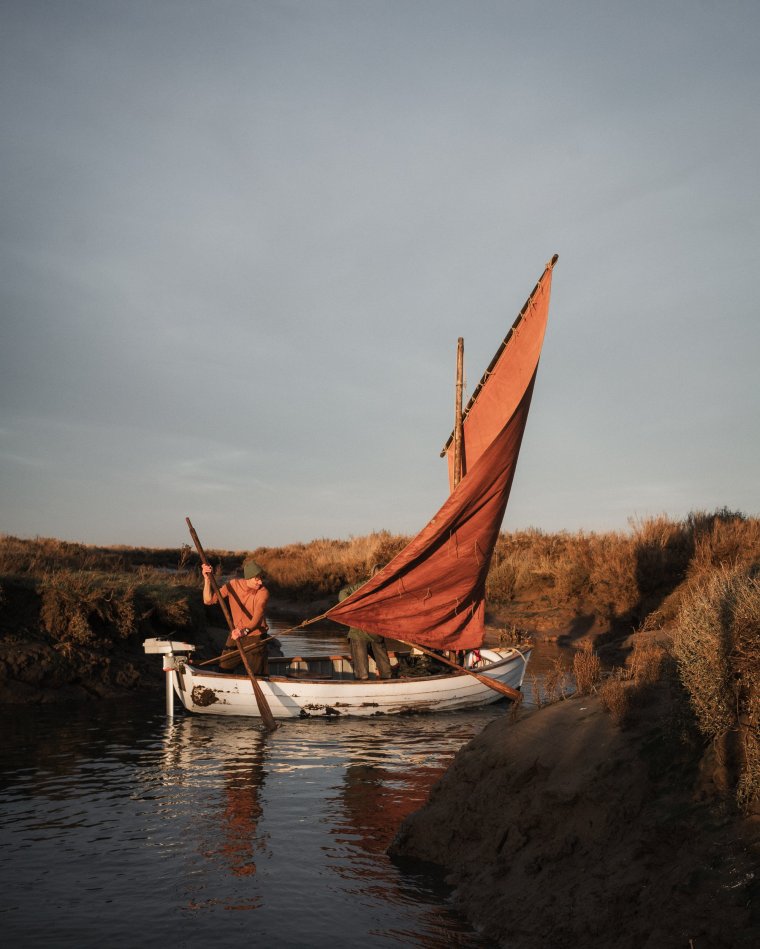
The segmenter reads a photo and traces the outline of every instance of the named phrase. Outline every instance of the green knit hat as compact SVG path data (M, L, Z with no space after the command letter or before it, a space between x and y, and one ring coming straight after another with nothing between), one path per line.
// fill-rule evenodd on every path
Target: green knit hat
M263 573L263 569L255 560L250 559L245 561L244 562L243 567L244 577L246 580L261 576Z

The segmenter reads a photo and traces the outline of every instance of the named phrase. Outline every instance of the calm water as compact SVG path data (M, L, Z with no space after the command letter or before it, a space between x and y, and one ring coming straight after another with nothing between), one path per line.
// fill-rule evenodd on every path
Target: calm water
M5 941L64 946L191 946L352 947L482 947L477 935L449 909L444 891L429 876L396 867L384 853L404 815L419 807L460 746L508 708L503 703L485 710L428 716L286 722L270 736L249 720L180 715L171 723L164 716L164 695L159 685L154 700L4 711L4 738L0 752L0 838L1 850L0 925ZM286 655L342 651L343 640L320 632L282 640Z

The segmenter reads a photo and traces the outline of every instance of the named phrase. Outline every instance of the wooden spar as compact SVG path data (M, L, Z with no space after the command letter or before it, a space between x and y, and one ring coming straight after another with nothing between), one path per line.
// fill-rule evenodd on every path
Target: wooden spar
M501 356L515 331L522 320L532 300L536 293L547 270L552 270L558 259L556 253L547 264L543 273L524 304L507 335L500 345L463 411L463 424L466 419L480 392ZM455 433L453 430L440 453L440 457L444 457L455 437Z
M200 668L220 662L235 655L235 652L227 652L208 660L193 664ZM242 647L245 653L248 653L262 648L268 645L271 641L271 636L265 639L261 639L254 643L246 645Z
M328 618L328 613L326 612L315 617L303 621L296 626L291 627L284 630L278 630L277 637L294 632L316 622ZM225 653L208 660L196 664L199 668L216 663L235 654L233 653ZM246 653L257 649L267 644L269 637L267 639L261 640L257 643L247 645L243 648Z
M248 657L239 640L235 640L239 652L251 682L260 716L265 727L270 731L274 731L278 727L266 698L252 670ZM231 634L234 624L229 609L221 593L215 577L212 571L209 575L212 587L222 610ZM208 565L208 560L198 537L188 517L185 518L191 535L202 563Z
M394 636L395 640L420 651L431 658L451 667L452 668L472 676L485 685L519 703L523 700L523 696L521 692L487 676L478 673L456 663L442 655L418 644L412 643L398 638Z
M463 473L463 465L462 448L463 444L462 429L463 418L462 413L463 378L463 351L464 345L463 338L459 336L457 347L456 381L455 392L455 412L454 445L453 476L452 480L454 489L460 483Z

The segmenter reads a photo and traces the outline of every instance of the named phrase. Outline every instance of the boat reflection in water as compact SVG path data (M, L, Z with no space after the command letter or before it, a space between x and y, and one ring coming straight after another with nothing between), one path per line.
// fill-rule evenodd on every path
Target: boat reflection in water
M164 774L172 776L171 782L178 788L194 787L198 794L198 817L194 828L198 856L216 865L219 872L242 878L253 876L257 870L256 860L268 856L267 835L259 833L258 826L263 812L262 793L267 773L265 763L267 744L263 731L258 728L243 729L233 734L222 732L216 735L201 727L192 718L182 718L167 725L164 740ZM226 897L202 900L205 906L217 901L228 908L254 909L261 904L261 895L253 893L235 901L234 908ZM189 907L199 908L202 902L192 897Z
M352 945L348 932L373 934L372 945L476 946L476 936L446 909L440 883L417 872L408 873L393 864L385 852L403 818L423 804L432 785L445 770L458 748L492 719L506 713L507 705L484 711L361 720L303 720L284 723L274 734L267 734L249 720L184 716L165 728L162 769L175 801L193 809L192 834L195 857L185 856L194 869L184 878L183 907L198 921L219 910L252 910L256 933L270 932L280 945ZM299 943L288 927L299 928L302 918L310 918L310 942Z
M404 816L420 806L459 748L491 721L510 714L509 703L446 714L285 721L273 734L265 734L254 718L181 715L169 723L152 698L62 710L50 707L5 709L0 774L0 839L6 866L2 916L4 937L28 944L134 946L136 914L139 910L141 946L163 946L180 932L182 946L233 945L250 937L279 946L354 947L358 941L376 947L420 946L429 949L479 946L478 937L447 908L445 893L428 874L393 864L385 850ZM338 651L345 635L337 631L282 640L286 652Z

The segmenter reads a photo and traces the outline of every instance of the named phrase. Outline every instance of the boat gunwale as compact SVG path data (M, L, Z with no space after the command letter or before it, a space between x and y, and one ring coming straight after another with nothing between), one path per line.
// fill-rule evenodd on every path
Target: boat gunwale
M342 686L365 687L369 684L387 686L429 681L441 681L469 676L474 672L485 674L519 658L526 664L533 646L526 646L524 652L514 647L508 647L509 654L494 662L476 669L446 672L425 676L401 676L385 679L379 677L367 679L341 679L329 676L287 675L280 674L261 676L257 676L258 681L273 682L329 684ZM205 676L216 679L248 681L247 674L233 672L227 673L201 669L186 661L183 665L192 677ZM317 661L329 659L350 660L345 654L336 656L286 657L274 657L278 661ZM488 651L497 651L498 647Z

